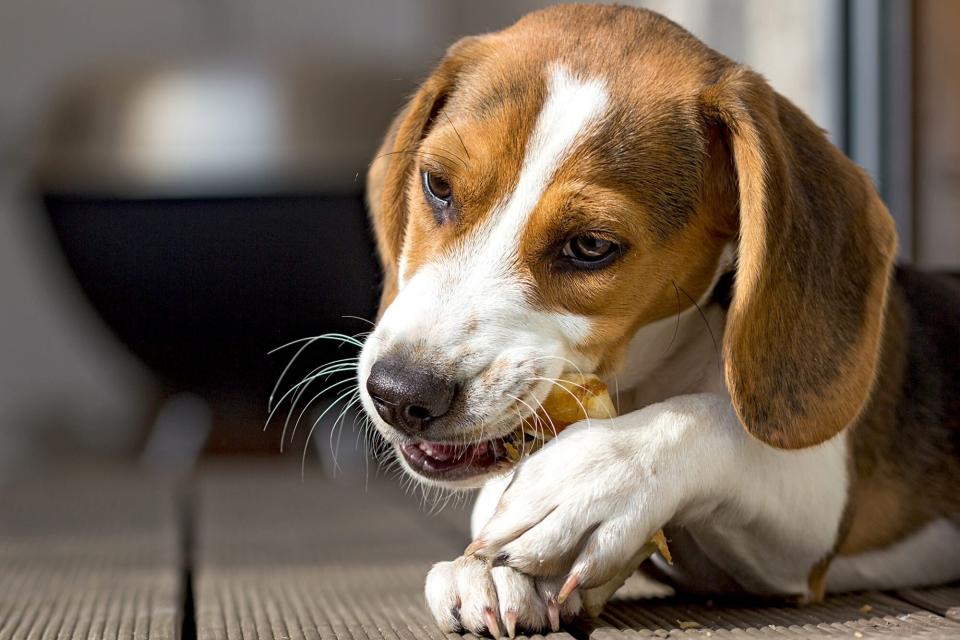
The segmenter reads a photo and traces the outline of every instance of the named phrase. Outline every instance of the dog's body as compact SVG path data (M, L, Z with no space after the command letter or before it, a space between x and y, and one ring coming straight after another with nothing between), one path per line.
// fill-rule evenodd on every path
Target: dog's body
M668 529L675 565L655 556L651 575L685 592L712 594L808 594L808 578L822 579L822 575L776 569L789 563L785 549L802 547L824 532L841 543L825 577L827 590L883 589L945 582L960 578L960 526L951 514L960 513L960 496L956 491L960 459L956 454L960 432L956 418L960 377L960 292L954 282L900 267L892 284L886 350L877 389L857 428L808 451L806 460L798 460L796 453L761 447L752 452L767 460L750 460L741 448L726 473L742 475L736 498L769 501L763 519L772 518L781 528L772 531L741 505L710 508L708 518L696 512L675 518ZM722 381L714 357L714 345L695 306L680 315L646 327L636 339L618 380L623 414L691 393L711 393ZM486 484L480 495L471 521L475 537L492 515L508 478ZM684 449L684 466L693 472L715 463L720 453L716 442L695 437L694 444ZM723 335L726 300L721 294L700 305L714 335ZM727 406L711 423L728 426L734 447L752 446ZM640 357L645 345L672 343L676 346L653 359ZM794 480L792 500L787 491L771 491L771 484ZM895 500L880 496L894 488L913 488ZM766 465L774 466L765 482L763 474ZM854 496L866 505L857 512ZM807 498L812 504L797 505Z
M656 530L666 525L677 564L658 563L660 576L682 589L820 598L826 589L887 588L960 578L960 372L960 294L932 277L891 267L896 243L891 220L866 176L831 146L811 122L755 75L708 49L677 26L650 12L616 7L563 6L532 14L508 30L458 42L395 122L370 170L368 196L386 277L380 320L360 359L363 405L412 475L451 488L485 485L475 509L472 553L434 568L427 580L427 600L440 625L451 630L544 629L579 609L577 590L609 581ZM501 439L544 398L557 374L570 368L603 374L619 402L620 418L575 424L515 469L503 458Z

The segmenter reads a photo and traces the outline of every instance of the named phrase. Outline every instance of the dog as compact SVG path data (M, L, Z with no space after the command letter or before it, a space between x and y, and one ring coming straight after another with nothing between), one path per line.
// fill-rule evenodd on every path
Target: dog
M385 276L379 318L361 353L358 373L363 407L408 473L425 484L454 489L482 487L472 517L474 540L465 556L435 565L426 579L426 603L443 630L482 633L553 630L580 610L579 592L608 582L658 528L665 527L676 562L655 557L650 569L680 591L820 600L827 591L920 586L960 578L960 294L943 280L895 265L895 225L867 175L827 141L823 132L757 74L713 51L673 22L646 10L622 7L561 5L533 13L503 31L458 40L396 118L368 172L368 205ZM517 466L507 461L502 439L535 410L563 370L599 374L619 402L619 418L578 422Z

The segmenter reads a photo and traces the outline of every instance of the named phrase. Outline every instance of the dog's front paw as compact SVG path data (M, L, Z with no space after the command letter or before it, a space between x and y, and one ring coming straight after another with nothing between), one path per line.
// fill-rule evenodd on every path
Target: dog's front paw
M512 638L518 630L533 633L559 630L561 620L572 619L580 610L580 600L575 594L559 606L556 600L562 579L535 579L507 567L491 567L485 562L473 556L464 556L455 560L434 565L426 578L425 593L428 606L440 627L446 632L469 632L500 637L503 632Z
M635 555L672 514L674 493L664 477L669 475L661 465L642 459L646 448L639 442L631 442L607 420L572 426L518 468L511 483L502 496L496 510L467 551L488 560L495 566L506 566L535 577L567 578L559 595L561 602L578 588L593 588L607 583L625 569Z

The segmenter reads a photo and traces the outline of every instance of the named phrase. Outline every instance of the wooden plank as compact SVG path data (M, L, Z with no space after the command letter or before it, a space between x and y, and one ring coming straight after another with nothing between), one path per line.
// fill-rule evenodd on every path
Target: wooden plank
M433 561L452 557L463 548L465 512L434 519L416 509L416 499L401 497L393 485L334 484L311 477L301 484L298 472L287 469L239 466L204 475L196 492L194 550L197 637L202 640L438 639L442 637L422 603L422 578ZM179 640L185 597L182 587L184 566L176 496L172 483L122 473L68 474L0 486L0 640ZM568 634L550 634L551 640L591 637L610 640L637 637L858 637L937 638L960 637L960 585L925 590L906 590L890 595L868 593L831 598L826 603L800 608L726 603L722 606L681 598L619 599L595 622L583 621Z
M896 593L900 598L916 605L937 613L950 619L960 621L960 585L955 584L947 586L924 589L901 590Z
M183 611L181 546L174 486L169 481L136 477L131 472L105 473L57 473L43 479L13 481L0 486L0 640L26 639L35 640L178 640Z
M463 521L466 511L435 518L416 509L416 499L403 498L393 485L374 481L365 492L362 480L338 484L311 477L301 484L298 470L237 467L203 475L196 506L197 518L195 591L199 640L325 640L334 638L411 640L443 638L425 608L422 597L423 578L432 562L453 557L461 551L467 534ZM679 598L638 599L637 595L650 593L650 584L635 580L597 621L581 621L567 634L552 634L551 639L589 638L615 640L638 637L776 637L799 638L838 637L937 638L960 637L960 624L887 594L868 593L834 597L822 604L800 607L726 603L722 606Z
M433 562L454 557L463 549L462 528L443 521L434 521L416 509L414 500L402 498L392 485L384 486L375 480L366 491L361 480L337 484L311 476L301 483L298 471L286 468L222 468L202 474L196 502L195 590L198 640L324 640L336 638L412 640L444 638L426 609L422 593L424 576ZM551 634L551 640L573 640L568 634Z
M622 640L641 637L702 638L715 636L719 638L754 638L759 637L812 638L846 637L865 638L960 638L960 625L924 609L885 594L863 593L831 597L824 603L799 607L728 603L713 605L703 601L675 598L617 601L611 604L598 621L581 625L580 634L588 634L592 640Z

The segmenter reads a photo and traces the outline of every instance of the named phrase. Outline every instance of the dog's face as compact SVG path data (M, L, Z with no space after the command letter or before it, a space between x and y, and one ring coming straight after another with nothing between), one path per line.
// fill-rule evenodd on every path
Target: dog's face
M426 481L451 486L476 486L508 467L500 440L548 394L552 379L565 370L612 372L638 328L681 311L709 292L725 247L738 236L738 170L719 102L704 98L719 75L733 65L671 23L650 13L616 8L569 7L532 15L506 31L459 42L395 122L370 170L368 194L386 278L379 323L362 351L359 376L363 406L411 473Z

